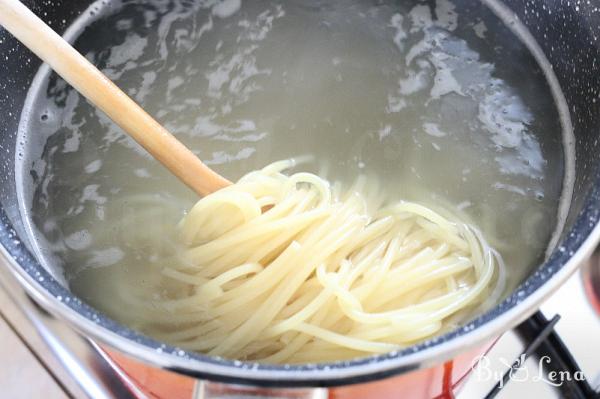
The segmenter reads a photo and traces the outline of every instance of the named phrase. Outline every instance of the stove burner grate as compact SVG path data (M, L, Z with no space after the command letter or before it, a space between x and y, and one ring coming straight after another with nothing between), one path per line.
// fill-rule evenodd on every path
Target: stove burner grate
M554 329L556 323L560 320L560 316L556 315L549 320L538 310L535 314L515 328L515 332L523 341L527 343L525 349L504 374L502 380L497 383L485 397L485 399L495 398L510 380L511 372L516 371L529 358L533 356L541 360L545 356L552 358L552 365L544 364L544 371L548 376L552 373L556 374L562 372L572 376L583 373L569 350ZM586 380L566 379L558 388L562 397L568 399L589 399L593 398L600 399L600 391L595 391Z

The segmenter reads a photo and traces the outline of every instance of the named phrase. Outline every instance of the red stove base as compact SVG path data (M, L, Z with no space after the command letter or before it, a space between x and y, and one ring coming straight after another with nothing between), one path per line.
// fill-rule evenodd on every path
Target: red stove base
M481 348L467 352L458 356L451 361L428 368L373 382L332 388L328 389L324 396L330 399L396 399L400 397L415 399L452 399L478 357L487 352L492 347L491 343ZM112 360L113 366L135 396L140 398L147 397L155 399L196 399L198 391L204 388L200 380L152 367L131 359L119 353L104 348L104 355ZM302 398L306 397L307 390L267 390L259 388L210 383L212 394L218 394L222 389L222 394L269 397Z
M582 277L583 279L583 284L590 303L599 316L600 314L600 254L595 253L590 259L583 269Z

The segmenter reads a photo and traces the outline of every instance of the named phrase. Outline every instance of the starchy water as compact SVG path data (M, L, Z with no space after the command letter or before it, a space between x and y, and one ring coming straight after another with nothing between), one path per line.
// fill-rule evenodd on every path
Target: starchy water
M410 200L448 207L471 218L506 260L511 289L542 260L556 224L560 193L571 193L565 182L565 158L572 150L563 146L566 129L560 118L562 107L547 82L548 71L544 71L517 37L480 3L439 0L432 2L399 2L343 0L251 1L232 0L212 1L151 1L98 2L81 21L74 41L79 50L216 171L233 180L272 161L310 154L317 161L305 167L330 179L350 183L359 175L377 176L390 200ZM75 293L113 317L135 327L135 315L129 315L119 296L124 284L134 291L150 287L152 265L159 264L181 216L198 199L98 110L54 74L42 68L31 91L21 127L23 143L21 203L23 213L31 218L37 256L52 268L64 270L64 278ZM123 224L145 224L138 237L123 236Z

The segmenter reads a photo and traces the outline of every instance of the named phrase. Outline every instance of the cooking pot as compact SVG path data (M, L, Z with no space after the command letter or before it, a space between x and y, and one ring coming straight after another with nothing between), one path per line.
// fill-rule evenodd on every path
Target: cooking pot
M599 172L600 99L600 1L508 0L503 2L483 0L484 5L489 8L511 29L523 38L538 62L550 64L554 75L550 82L561 88L567 105L575 141L574 192L567 211L565 225L559 240L543 264L536 267L508 297L495 307L458 329L411 347L385 354L336 363L295 365L268 365L222 359L185 351L144 336L110 319L73 295L66 286L40 264L30 250L30 238L25 232L25 223L17 202L16 161L18 157L17 133L21 112L30 84L40 65L40 61L5 31L0 29L0 157L0 266L9 269L34 300L52 315L118 354L136 362L192 377L229 383L267 387L333 387L377 381L392 376L437 367L450 359L481 351L491 341L527 317L572 274L595 247L600 237L600 176ZM90 6L90 2L55 0L51 1L29 1L25 2L54 29L63 33L71 22ZM444 379L443 372L434 378Z

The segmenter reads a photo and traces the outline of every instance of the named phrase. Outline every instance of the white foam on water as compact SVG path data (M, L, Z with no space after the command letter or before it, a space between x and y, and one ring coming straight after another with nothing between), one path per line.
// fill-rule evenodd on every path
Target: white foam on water
M95 173L100 170L100 169L102 165L102 161L101 159L97 159L93 161L86 165L84 169L85 173L91 174Z
M480 38L484 39L485 37L485 33L487 32L487 28L484 22L482 21L481 21L476 24L473 25L473 29L476 35Z
M394 14L391 18L390 23L390 27L395 28L395 33L393 39L393 41L399 50L402 51L404 50L404 41L408 36L406 32L403 27L404 17L400 14Z
M436 0L435 12L437 19L437 25L449 31L453 31L457 28L458 24L458 15L455 9L455 5L451 1L447 0Z
M423 130L429 135L435 137L444 137L448 135L447 133L441 130L438 124L434 123L424 123L423 126Z
M230 17L236 13L240 10L242 4L242 0L222 0L213 6L212 13L216 16L220 18L226 18Z

